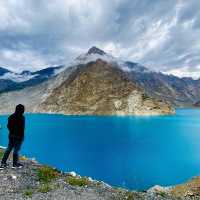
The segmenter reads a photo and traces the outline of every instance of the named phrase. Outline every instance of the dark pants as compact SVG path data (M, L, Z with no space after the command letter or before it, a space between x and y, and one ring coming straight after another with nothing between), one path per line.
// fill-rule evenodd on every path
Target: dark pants
M9 143L7 148L2 159L1 163L4 164L5 164L12 150L14 149L13 154L13 164L17 164L18 163L19 151L21 147L23 140L12 137L9 138Z

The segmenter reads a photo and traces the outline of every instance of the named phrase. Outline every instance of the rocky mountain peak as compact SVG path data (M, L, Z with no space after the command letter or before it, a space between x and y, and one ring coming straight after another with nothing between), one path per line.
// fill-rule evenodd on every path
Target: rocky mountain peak
M87 54L94 54L105 55L106 53L102 50L94 46L92 47L88 50Z
M166 103L152 98L146 95L142 89L138 87L136 83L132 81L127 77L127 73L116 66L98 58L97 60L78 67L69 77L69 78L51 92L51 93L38 107L40 112L44 112L59 113L73 115L153 115L170 114L174 113L173 109Z

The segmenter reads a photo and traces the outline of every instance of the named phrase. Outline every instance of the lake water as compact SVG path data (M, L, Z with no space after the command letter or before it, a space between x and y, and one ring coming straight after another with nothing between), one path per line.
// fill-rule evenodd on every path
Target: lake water
M95 179L104 181L114 186L118 186L141 190L146 189L156 184L163 185L172 185L184 182L193 176L200 175L200 110L196 109L180 109L175 116L143 117L117 117L71 116L38 114L26 114L26 138L21 153L29 157L34 157L41 162L58 168L65 171L74 171L83 176L89 176ZM4 146L7 145L7 130L6 128L7 116L0 116L0 123L3 127L0 131L0 145Z

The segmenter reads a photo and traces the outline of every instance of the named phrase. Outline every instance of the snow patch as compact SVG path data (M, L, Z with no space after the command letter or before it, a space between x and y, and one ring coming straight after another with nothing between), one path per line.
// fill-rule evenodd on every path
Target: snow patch
M86 64L90 62L93 62L99 59L100 59L112 64L112 63L117 64L117 66L121 69L126 72L132 72L145 73L149 73L153 72L151 71L145 67L137 63L127 62L112 56L113 55L107 54L103 54L103 55L95 53L91 54L86 53L88 54L83 54L79 56L73 61L70 64L70 66L74 66L82 64Z
M66 68L66 66L64 66L58 69L54 69L54 76L59 74L65 70Z
M5 73L2 77L1 75L0 79L7 80L11 80L15 82L22 82L27 81L39 75L37 74L33 74L35 75L29 74L21 74L13 73L7 72L9 73Z
M98 59L101 59L110 63L111 62L116 62L116 58L113 57L113 56L106 54L102 55L98 54L82 54L73 61L72 61L71 65L73 65L86 64L90 62L95 61Z

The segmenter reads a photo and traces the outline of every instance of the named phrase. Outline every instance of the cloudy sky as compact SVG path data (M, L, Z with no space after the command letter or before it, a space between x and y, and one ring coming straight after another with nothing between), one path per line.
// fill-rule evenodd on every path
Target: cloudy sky
M191 76L195 78L200 77L200 0L94 0L0 0L0 66L19 71L26 69L36 70L46 66L67 63L73 58L86 51L92 46L97 46L119 58L140 63L152 69L174 74L180 76Z

